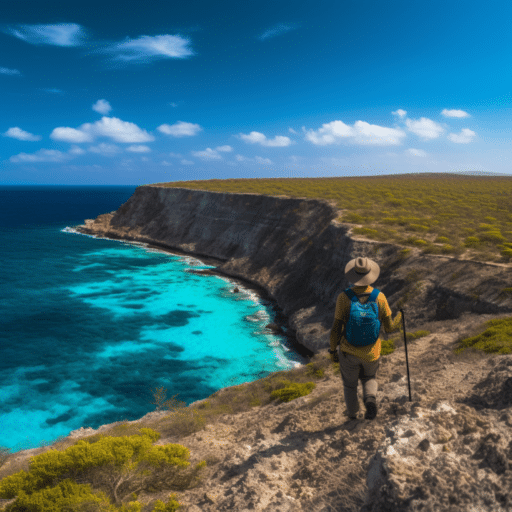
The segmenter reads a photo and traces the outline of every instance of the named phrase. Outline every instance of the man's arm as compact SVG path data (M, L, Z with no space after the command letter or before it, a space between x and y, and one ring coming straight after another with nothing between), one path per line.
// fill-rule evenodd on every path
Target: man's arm
M340 341L344 323L341 319L336 319L335 317L331 331L330 338L330 351L335 351Z

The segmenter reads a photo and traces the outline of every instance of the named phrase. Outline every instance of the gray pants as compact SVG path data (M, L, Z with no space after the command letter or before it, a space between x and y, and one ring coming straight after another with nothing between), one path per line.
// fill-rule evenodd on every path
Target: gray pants
M344 388L344 395L348 416L355 416L359 410L359 405L357 391L359 378L362 382L363 388L363 403L368 398L372 397L375 401L378 387L375 377L379 366L380 358L372 362L367 362L362 360L358 357L339 350L340 370Z

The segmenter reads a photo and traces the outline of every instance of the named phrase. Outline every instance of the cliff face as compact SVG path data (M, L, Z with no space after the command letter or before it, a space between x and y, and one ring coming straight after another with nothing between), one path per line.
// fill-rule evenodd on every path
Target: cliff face
M512 294L502 291L512 286L512 273L509 266L488 264L431 255L423 255L415 248L405 259L401 254L402 246L356 239L350 236L349 226L335 221L339 214L336 207L323 200L277 197L252 194L235 194L153 186L137 187L132 197L116 211L85 222L77 231L104 236L146 242L194 255L218 259L218 272L249 281L264 288L276 301L286 315L299 343L315 353L328 347L337 295L349 285L343 276L347 261L360 256L373 258L380 266L381 272L375 286L385 294L392 310L396 315L399 300L405 301L407 331L432 321L455 319L465 312L492 314L512 312Z

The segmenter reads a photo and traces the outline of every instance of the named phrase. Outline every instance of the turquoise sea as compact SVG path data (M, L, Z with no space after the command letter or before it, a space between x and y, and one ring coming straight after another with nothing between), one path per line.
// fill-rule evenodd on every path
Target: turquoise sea
M137 419L154 410L153 393L159 387L167 388L167 396L189 403L207 397L220 388L255 380L275 371L290 368L308 362L291 347L285 336L270 333L264 326L278 318L278 310L256 292L229 278L194 274L193 270L213 268L192 257L174 255L139 244L97 238L76 233L72 228L97 215L115 210L131 196L136 187L3 186L0 191L0 445L13 451L38 447L83 426L94 428L117 421ZM241 293L231 293L236 286Z

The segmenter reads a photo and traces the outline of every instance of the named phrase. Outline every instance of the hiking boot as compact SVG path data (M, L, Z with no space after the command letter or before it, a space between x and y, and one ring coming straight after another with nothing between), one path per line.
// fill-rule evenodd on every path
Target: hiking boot
M365 404L366 408L365 419L372 420L376 417L377 411L377 409L376 402L372 401L373 400L368 400Z

